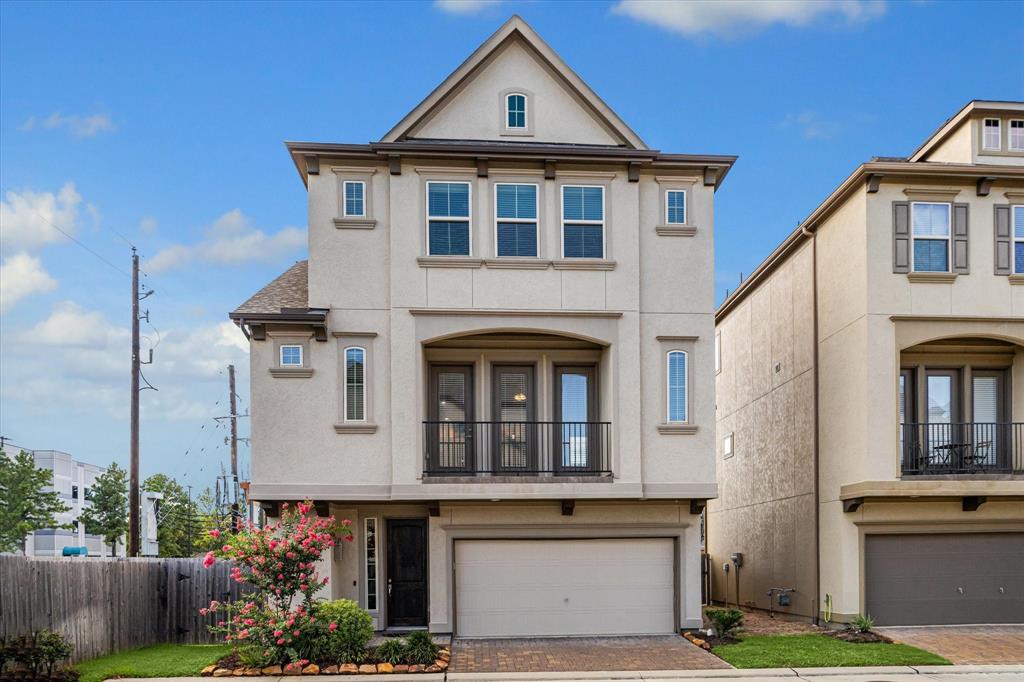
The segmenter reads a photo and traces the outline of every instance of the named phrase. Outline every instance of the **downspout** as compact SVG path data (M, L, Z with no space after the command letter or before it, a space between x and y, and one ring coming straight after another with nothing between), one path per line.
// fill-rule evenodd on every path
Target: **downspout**
M820 457L819 440L819 331L818 306L817 255L816 234L803 225L800 231L812 241L812 295L813 317L813 410L814 414L813 447L813 467L814 483L813 487L814 517L815 578L813 608L813 624L820 625L821 587L820 583L821 569L820 539L820 489L819 466Z

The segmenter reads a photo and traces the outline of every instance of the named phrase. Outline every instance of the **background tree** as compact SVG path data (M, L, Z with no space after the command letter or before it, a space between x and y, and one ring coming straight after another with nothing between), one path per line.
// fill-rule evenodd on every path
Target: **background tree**
M98 477L90 489L91 506L86 507L80 517L80 521L85 524L86 532L102 536L105 541L111 544L111 554L116 556L116 543L128 530L128 491L127 472L113 462L103 474Z
M231 518L230 507L225 500L219 500L214 491L207 487L193 501L195 508L196 519L199 525L199 529L195 534L195 540L193 551L197 554L220 548L224 543L217 540L215 535L211 535L210 531L215 530L226 535L231 529Z
M186 557L195 554L197 541L206 541L200 537L204 531L204 526L200 519L195 502L190 500L188 493L175 479L165 474L155 474L144 481L143 490L161 493L164 498L158 503L157 522L159 549L159 557Z
M0 552L20 550L24 553L27 536L36 530L47 528L70 528L68 524L59 524L56 516L71 509L61 501L57 492L43 492L44 487L53 485L52 471L37 468L33 456L24 451L12 459L0 448Z

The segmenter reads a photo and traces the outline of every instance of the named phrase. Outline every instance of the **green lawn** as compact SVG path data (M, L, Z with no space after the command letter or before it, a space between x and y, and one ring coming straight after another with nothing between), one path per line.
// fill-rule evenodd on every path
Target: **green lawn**
M214 662L231 651L230 645L189 645L159 644L109 655L80 663L76 667L81 674L80 682L101 682L106 679L128 677L170 677L197 676L203 667Z
M947 660L935 654L903 644L871 643L850 643L820 634L800 635L753 635L742 637L741 643L716 646L713 652L737 668L814 667L852 666L936 665L949 664Z

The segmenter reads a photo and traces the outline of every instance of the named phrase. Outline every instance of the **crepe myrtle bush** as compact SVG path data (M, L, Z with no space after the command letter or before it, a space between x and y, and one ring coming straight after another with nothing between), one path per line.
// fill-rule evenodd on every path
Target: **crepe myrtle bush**
M338 538L352 542L351 521L317 517L309 500L291 507L285 502L278 522L259 527L249 523L233 534L223 535L216 529L210 531L211 538L224 542L220 549L209 551L204 559L204 566L209 567L219 560L232 562L231 576L238 583L251 585L252 590L241 599L231 602L214 601L200 610L201 615L213 615L216 620L210 630L235 646L245 648L248 660L259 660L271 663L304 662L320 659L327 639L338 627L337 623L317 618L314 596L328 583L328 578L318 576L317 563L323 553L332 549Z

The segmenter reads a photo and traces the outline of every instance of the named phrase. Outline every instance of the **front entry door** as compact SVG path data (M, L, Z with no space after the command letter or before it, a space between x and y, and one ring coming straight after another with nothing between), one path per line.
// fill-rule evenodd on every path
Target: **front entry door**
M388 626L410 627L427 625L427 594L426 519L393 519L388 521L387 564L387 586Z

